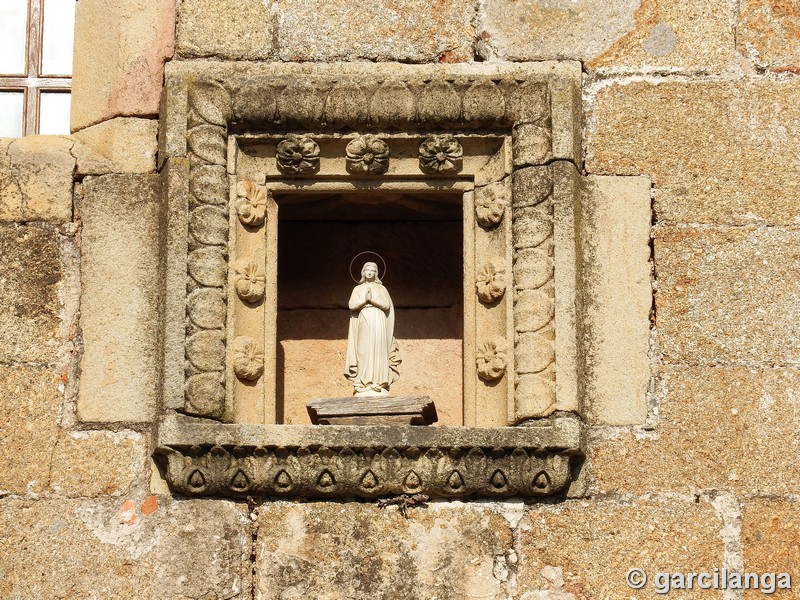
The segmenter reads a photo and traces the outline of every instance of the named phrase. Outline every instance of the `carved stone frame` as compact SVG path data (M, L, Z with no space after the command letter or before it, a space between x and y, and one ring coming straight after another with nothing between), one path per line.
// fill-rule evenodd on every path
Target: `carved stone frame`
M559 492L571 479L569 456L582 453L577 349L575 242L575 161L580 155L578 132L580 65L539 63L535 65L481 66L342 65L182 66L169 73L162 109L160 158L168 173L169 226L164 411L156 453L166 459L168 483L180 493L233 495L372 496L409 491L444 496L537 496ZM415 141L437 134L452 134L466 146L477 140L495 139L497 149L488 155L466 153L463 170L442 176L413 170L408 161L380 176L383 186L462 189L465 203L465 304L464 351L465 428L403 428L275 426L268 408L254 417L236 413L232 399L231 335L236 336L229 264L237 251L237 222L232 213L237 184L244 180L285 190L320 182L343 190L353 183L342 180L345 144L360 133ZM340 148L341 164L304 177L237 166L238 139L274 139L312 132ZM264 326L264 388L274 387L274 332L267 307ZM479 298L475 287L480 273L505 272L505 294ZM263 254L268 289L275 286L275 257L268 243ZM273 222L268 205L265 228Z

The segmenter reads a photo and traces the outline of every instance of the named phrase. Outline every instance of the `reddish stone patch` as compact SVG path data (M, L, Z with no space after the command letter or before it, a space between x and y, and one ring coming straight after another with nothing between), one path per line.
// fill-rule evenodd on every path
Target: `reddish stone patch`
M141 506L140 509L143 515L149 516L158 509L158 499L156 495L152 495L146 499Z
M120 511L120 518L119 522L125 524L129 525L133 525L137 520L137 516L135 510L135 503L130 500L122 504Z

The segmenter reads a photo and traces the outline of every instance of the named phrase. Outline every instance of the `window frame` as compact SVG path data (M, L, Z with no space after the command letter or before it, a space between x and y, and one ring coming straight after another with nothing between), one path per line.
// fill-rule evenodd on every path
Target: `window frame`
M0 74L0 92L21 92L23 96L22 136L39 134L40 128L41 96L42 92L71 93L71 85L72 75L42 75L42 61L44 18L44 0L29 0L26 31L25 73L21 75L16 74L10 75Z

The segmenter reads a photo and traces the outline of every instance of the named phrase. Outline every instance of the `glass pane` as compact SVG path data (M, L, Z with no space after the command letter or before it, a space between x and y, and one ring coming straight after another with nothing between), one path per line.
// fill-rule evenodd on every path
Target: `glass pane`
M76 0L45 0L44 7L43 43L42 54L42 75L72 75L74 25Z
M0 137L19 137L22 135L23 118L23 105L24 97L22 92L0 92Z
M25 57L27 22L27 0L0 0L0 74L25 74Z
M57 134L66 135L70 134L70 93L60 92L42 92L40 98L40 120L39 133L45 135Z

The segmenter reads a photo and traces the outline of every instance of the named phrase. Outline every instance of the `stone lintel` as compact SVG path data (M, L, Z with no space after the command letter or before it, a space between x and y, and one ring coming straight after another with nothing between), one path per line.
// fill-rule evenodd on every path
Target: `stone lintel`
M570 458L583 453L584 435L580 420L572 414L559 414L518 427L483 428L479 427L304 426L223 424L179 415L169 415L160 422L156 453L166 464L167 480L173 492L190 495L343 498L353 497L372 498L409 493L419 493L442 498L491 497L537 497L555 494L565 488L571 480Z
M352 397L313 399L306 405L312 424L330 425L429 425L438 421L435 404L428 396L392 396Z

